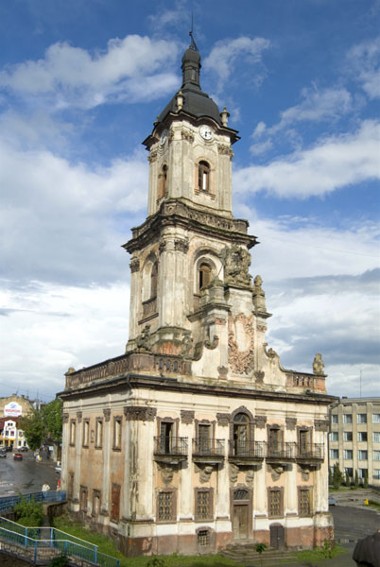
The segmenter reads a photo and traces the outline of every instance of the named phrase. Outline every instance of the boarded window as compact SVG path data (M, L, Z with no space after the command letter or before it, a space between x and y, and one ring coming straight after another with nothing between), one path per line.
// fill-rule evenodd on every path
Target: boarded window
M120 485L112 483L111 494L111 520L114 521L118 521L120 517L120 497L121 489Z

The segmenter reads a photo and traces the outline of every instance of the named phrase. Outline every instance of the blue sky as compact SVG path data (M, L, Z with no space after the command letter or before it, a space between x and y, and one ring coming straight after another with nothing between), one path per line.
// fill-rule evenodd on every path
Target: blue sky
M130 238L130 229L145 220L149 169L142 142L151 131L155 118L181 85L180 57L188 44L192 12L195 38L202 56L201 85L222 108L226 105L231 115L229 125L239 131L241 139L234 147L234 214L250 221L250 230L261 243L253 249L252 275L261 274L270 312L268 343L280 354L283 367L309 372L315 352L323 352L330 394L354 396L380 395L379 213L380 147L380 2L376 0L209 0L205 1L97 0L0 0L0 345L0 396L17 392L49 400L64 387L63 373L71 366L80 368L122 353L128 338L129 258L120 246Z

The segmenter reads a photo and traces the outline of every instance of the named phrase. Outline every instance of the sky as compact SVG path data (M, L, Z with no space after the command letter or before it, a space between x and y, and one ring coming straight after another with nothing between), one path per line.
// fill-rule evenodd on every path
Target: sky
M129 287L129 256L121 247L131 236L131 229L144 221L147 213L148 168L147 153L141 143L152 131L154 120L181 85L181 58L188 44L191 25L202 59L201 86L220 106L230 111L229 126L239 131L241 139L234 147L233 174L233 215L249 220L250 230L261 243L252 250L251 273L262 277L269 312L268 344L279 353L283 367L311 373L314 354L323 354L329 394L340 396L380 396L380 252L379 248L380 114L380 0L127 0L0 0L0 397L16 393L50 402L64 387L64 374L70 366L77 369L123 354L128 337Z

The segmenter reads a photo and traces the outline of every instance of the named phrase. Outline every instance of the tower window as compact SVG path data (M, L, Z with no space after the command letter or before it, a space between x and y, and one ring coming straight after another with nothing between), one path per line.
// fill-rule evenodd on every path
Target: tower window
M198 167L198 190L204 192L209 192L210 188L210 165L205 161L200 161Z
M203 290L204 289L210 284L211 280L212 272L211 268L209 264L203 262L203 263L200 264L199 269L199 280L198 282L199 286L199 291Z
M156 261L152 266L151 273L151 278L150 295L150 299L156 298L157 296L157 289L158 269L158 265Z
M159 200L163 198L163 197L167 195L168 170L168 168L166 164L162 166L160 173L158 177L158 183L157 200Z

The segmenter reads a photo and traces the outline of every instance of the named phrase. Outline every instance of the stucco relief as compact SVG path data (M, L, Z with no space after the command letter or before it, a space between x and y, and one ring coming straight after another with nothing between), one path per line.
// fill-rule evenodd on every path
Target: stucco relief
M252 372L254 365L254 343L253 320L253 316L248 316L241 313L239 315L229 320L228 356L230 367L234 373L247 375Z
M251 257L247 249L235 244L228 248L225 248L222 254L225 269L224 271L226 284L237 285L250 286L252 277L249 273L249 268L251 261Z

